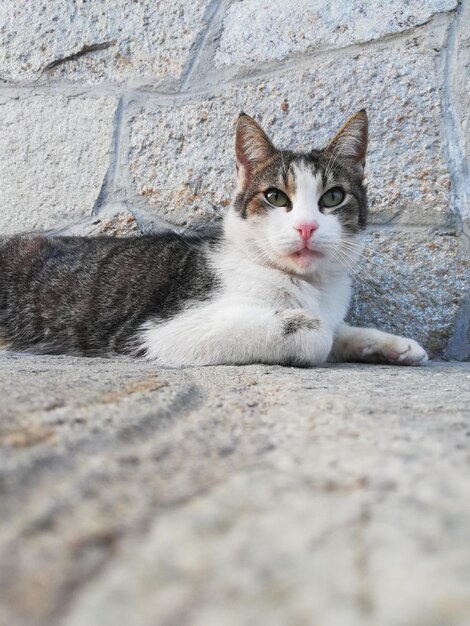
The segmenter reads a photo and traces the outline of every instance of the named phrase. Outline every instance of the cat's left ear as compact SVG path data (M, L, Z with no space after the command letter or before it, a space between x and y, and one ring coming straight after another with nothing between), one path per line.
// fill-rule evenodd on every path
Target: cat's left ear
M362 173L364 169L365 163L368 139L368 119L366 111L363 109L351 116L336 134L324 150L328 154L351 161L354 164L359 167Z
M248 115L241 113L237 122L235 147L236 151L237 172L237 176L239 187L243 189L247 187L251 180L254 172L257 168L267 161L276 153L276 149L270 140L257 122Z

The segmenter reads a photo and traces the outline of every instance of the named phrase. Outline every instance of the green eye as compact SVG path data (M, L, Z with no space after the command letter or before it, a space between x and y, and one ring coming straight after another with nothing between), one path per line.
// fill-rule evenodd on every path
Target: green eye
M345 197L345 194L342 188L338 187L334 187L323 194L319 202L320 206L329 208L337 206L342 203Z
M270 188L264 194L267 201L272 205L276 207L286 207L290 206L290 201L286 194L278 189L274 188Z

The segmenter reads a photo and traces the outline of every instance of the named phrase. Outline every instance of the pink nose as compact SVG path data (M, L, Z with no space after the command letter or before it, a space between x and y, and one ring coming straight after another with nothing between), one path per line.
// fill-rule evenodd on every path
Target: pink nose
M295 227L304 241L307 242L310 238L313 232L318 229L319 225L317 221L312 221L314 222L298 225L300 226Z

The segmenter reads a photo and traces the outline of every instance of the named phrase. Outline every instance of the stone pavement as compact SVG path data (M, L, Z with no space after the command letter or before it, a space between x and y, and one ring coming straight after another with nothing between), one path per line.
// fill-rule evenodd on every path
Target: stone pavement
M470 364L434 362L420 368L336 364L315 370L262 366L162 370L146 362L3 354L0 358L0 625L5 626L460 626L470 625Z

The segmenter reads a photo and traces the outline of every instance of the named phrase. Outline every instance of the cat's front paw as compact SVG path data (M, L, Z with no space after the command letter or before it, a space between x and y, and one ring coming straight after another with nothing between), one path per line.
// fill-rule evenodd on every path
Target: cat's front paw
M426 352L415 340L398 336L389 335L385 338L371 343L363 347L361 351L364 359L378 357L380 361L387 363L399 365L409 365L413 366L420 365L428 360L428 356Z
M283 336L291 335L302 329L317 330L320 328L320 321L303 309L289 309L278 314L281 323L282 333Z

